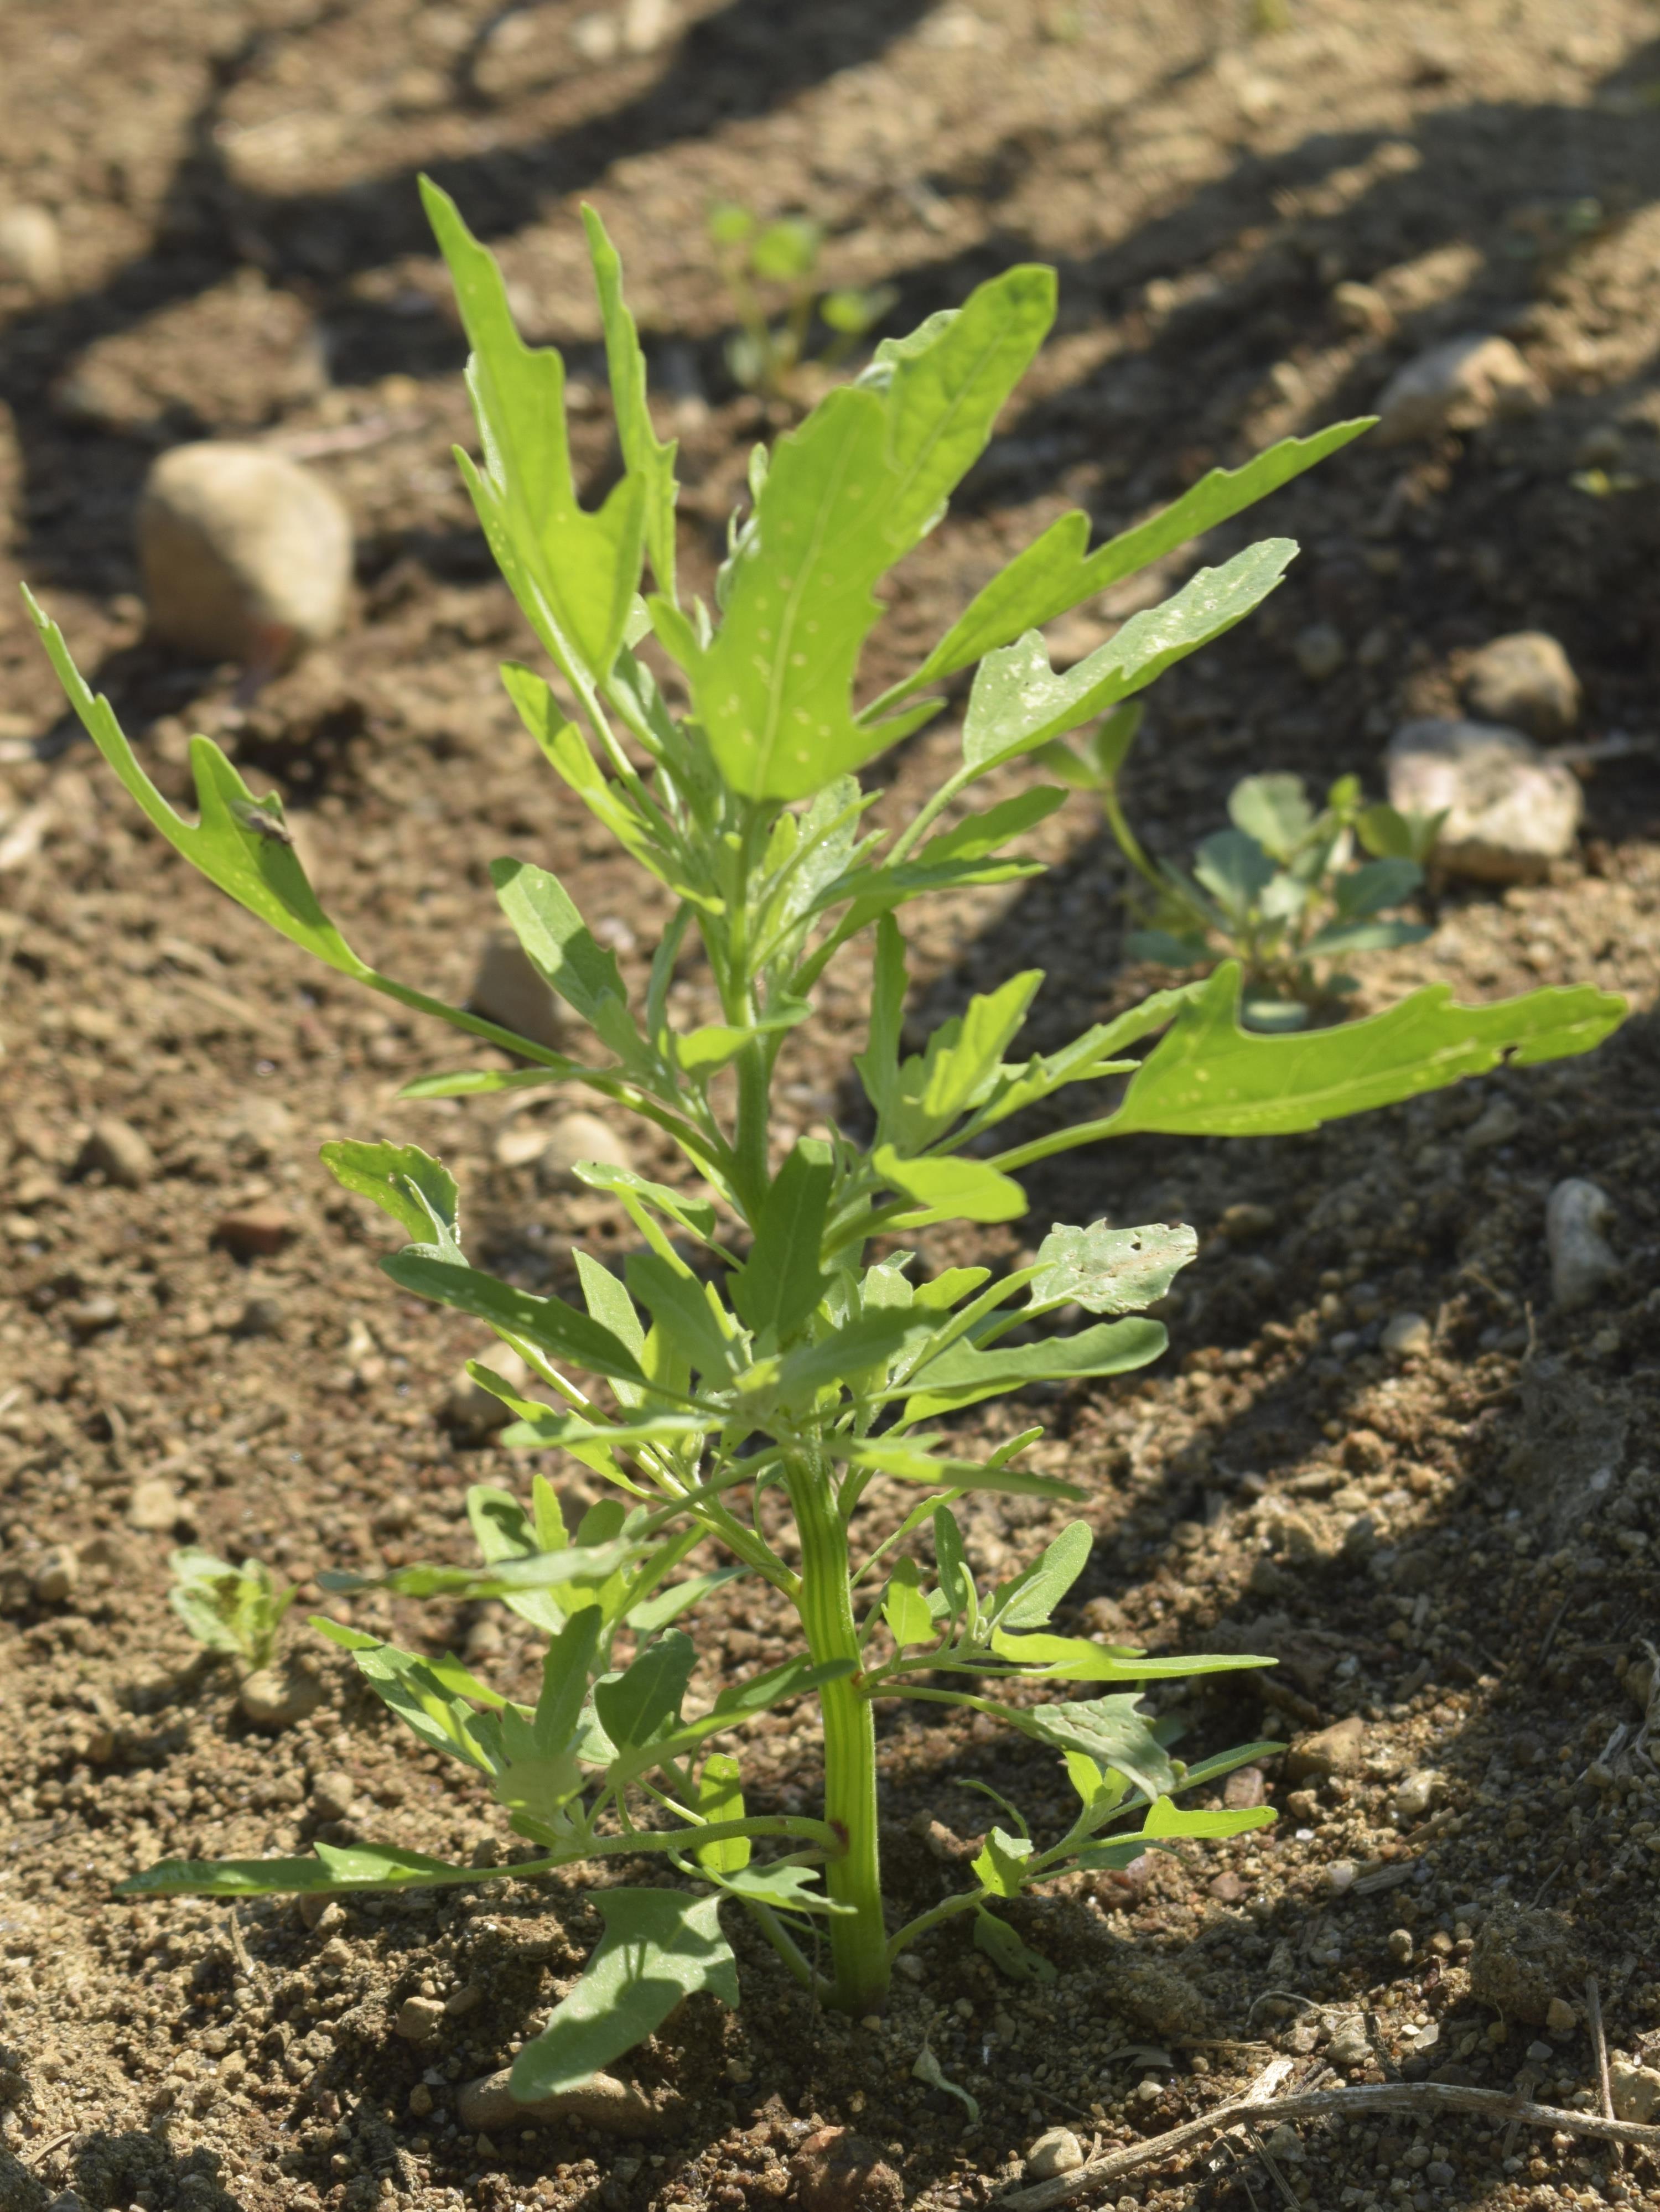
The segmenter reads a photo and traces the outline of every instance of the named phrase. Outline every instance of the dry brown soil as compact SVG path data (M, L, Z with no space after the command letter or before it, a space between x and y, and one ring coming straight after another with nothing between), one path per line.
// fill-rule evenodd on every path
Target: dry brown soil
M1634 1662L1656 1630L1660 1468L1660 976L1654 592L1660 482L1660 15L1645 0L672 0L604 19L564 0L15 0L0 22L0 193L54 209L66 289L49 301L0 279L0 2205L745 2207L781 2197L791 2148L813 2120L851 2123L885 2148L909 2198L986 2203L1042 2126L1109 2142L1154 2134L1252 2076L1277 2049L1316 2079L1337 2015L1373 2020L1377 2059L1413 2077L1595 2100L1584 2021L1549 2030L1476 2002L1464 1960L1495 1907L1541 1902L1565 1916L1618 2052L1660 2037L1659 1784L1633 1738ZM325 899L392 973L462 994L490 912L486 863L532 854L563 876L637 977L655 912L547 775L496 688L495 662L525 639L492 579L446 452L467 432L447 289L423 238L411 180L428 166L501 246L526 326L568 346L587 483L613 468L577 199L591 193L623 249L666 419L683 441L683 557L706 581L751 441L764 425L727 379L703 214L721 196L823 220L837 282L891 280L892 328L1023 255L1061 271L1061 321L1037 370L950 521L897 579L875 674L933 636L1001 556L1081 502L1103 531L1173 494L1211 463L1366 404L1392 368L1435 338L1503 329L1549 394L1537 414L1435 448L1362 446L1281 495L1260 519L1304 551L1264 617L1166 680L1129 781L1139 822L1174 854L1219 820L1246 767L1360 771L1396 720L1455 698L1469 651L1523 626L1560 636L1586 686L1586 733L1638 741L1590 768L1580 857L1547 883L1501 894L1450 887L1426 945L1368 970L1368 1000L1442 976L1481 1000L1541 981L1590 979L1630 993L1625 1030L1593 1060L1523 1071L1306 1138L1085 1152L1032 1176L1031 1224L975 1240L1012 1258L1049 1220L1184 1216L1203 1238L1167 1358L1144 1377L1008 1407L1087 1494L1100 1540L1080 1615L1164 1650L1230 1644L1282 1661L1252 1689L1177 1700L1185 1749L1360 1717L1359 1764L1335 1781L1265 1775L1283 1817L1243 1841L1030 1911L1028 1938L1059 1970L1027 1991L953 1932L925 1945L877 2024L818 2016L739 1929L741 2016L693 2007L638 2068L678 2100L673 2132L477 2137L457 2127L454 2086L502 2061L569 1982L598 1927L576 1877L336 1909L133 1905L112 1900L119 1875L162 1854L291 1851L319 1832L477 1854L504 1832L465 1782L410 1755L346 1671L325 1656L322 1709L263 1735L162 1602L176 1534L268 1559L301 1581L333 1565L463 1556L462 1486L529 1470L445 1428L439 1412L477 1333L400 1299L374 1270L384 1226L341 1200L315 1160L336 1133L417 1140L454 1165L493 1264L527 1283L564 1283L575 1235L617 1249L627 1227L599 1202L541 1191L497 1146L500 1103L406 1106L397 1087L454 1044L307 969L154 840L84 744L69 741L13 580L27 578L109 690L159 779L181 796L192 726L216 729L259 784L287 793ZM236 717L228 672L179 668L142 643L130 538L134 488L154 452L186 436L252 434L308 454L351 504L361 604L350 629ZM1298 2202L1322 2208L1656 2201L1654 2169L1591 2146L1435 2118L1306 2131L1274 2163ZM921 918L933 1009L1036 960L1049 1036L1125 1002L1122 872L1077 798L1043 836L1055 872L1018 893L960 899ZM896 1899L913 1911L962 1883L952 1842L986 1825L982 1780L1013 1794L1041 1831L1061 1816L1049 1757L897 1710L881 1757ZM1607 1190L1624 1278L1591 1310L1553 1311L1543 1206L1567 1175ZM802 1126L845 1106L863 971L844 969L787 1072ZM1119 2200L1174 2209L1278 2200L1250 2146L1148 2166ZM704 1691L721 1669L781 1656L785 1623L743 1587L698 1625ZM756 1732L752 1802L811 1807L818 1788L805 1712ZM403 1633L461 1643L505 1685L532 1656L512 1620L400 1608ZM1055 1523L1043 1507L994 1505L973 1522L978 1564L1028 1558ZM125 1117L159 1171L137 1190L81 1164L91 1123ZM280 1252L240 1260L217 1235L239 1210L277 1206L293 1233ZM428 2045L392 2031L404 1997L471 1993ZM949 728L892 769L896 812L941 773ZM1392 330L1347 329L1332 301L1345 279L1374 284ZM1323 620L1347 648L1317 689L1291 642ZM1392 1364L1378 1335L1392 1315L1430 1322L1428 1348ZM925 2041L979 2122L912 2071ZM1104 635L1132 599L1086 609L1069 650ZM344 1774L350 1803L325 1819L318 1778Z

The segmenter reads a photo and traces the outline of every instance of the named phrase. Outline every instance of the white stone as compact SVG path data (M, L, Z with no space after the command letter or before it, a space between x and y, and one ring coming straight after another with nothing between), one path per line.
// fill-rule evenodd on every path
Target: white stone
M575 1111L562 1115L550 1125L538 1158L538 1180L548 1189L578 1188L573 1171L578 1164L592 1164L626 1170L633 1165L628 1147L623 1139L600 1116L587 1111Z
M562 1025L556 998L510 929L493 932L482 950L467 1000L473 1012L531 1042L556 1051L564 1042Z
M1493 335L1466 335L1431 349L1395 374L1376 403L1379 419L1372 442L1386 445L1434 437L1444 430L1469 430L1499 416L1529 411L1542 404L1545 394L1531 370L1511 341Z
M1427 1352L1432 1346L1432 1334L1431 1325L1425 1316L1416 1313L1404 1311L1393 1316L1382 1331L1381 1347L1386 1357L1398 1359Z
M1411 1773L1396 1786L1394 1796L1395 1811L1402 1820L1420 1819L1428 1811L1439 1784L1439 1776L1432 1769L1420 1769Z
M133 1528L150 1533L165 1534L173 1532L180 1517L182 1507L179 1493L165 1478L151 1477L135 1484L127 1509L127 1520Z
M46 206L21 202L0 212L0 271L21 280L41 300L54 298L63 292L64 274L60 228L55 216Z
M492 1147L494 1158L499 1165L513 1169L527 1165L538 1158L547 1143L547 1130L544 1125L532 1121L515 1121L499 1133Z
M1582 701L1579 682L1560 642L1546 632L1525 631L1494 638L1475 655L1465 677L1465 697L1473 714L1482 720L1517 727L1541 742L1565 737L1577 726Z
M352 531L345 509L331 490L296 460L257 446L213 441L176 447L154 463L141 495L137 519L138 550L152 634L181 653L212 661L233 660L268 672L342 628L348 612L353 563Z
M1503 726L1444 718L1424 718L1403 723L1395 732L1386 752L1389 803L1403 812L1446 813L1435 856L1450 872L1491 883L1534 880L1548 872L1550 862L1572 852L1583 811L1583 794L1575 776L1560 763L1548 760L1523 733Z
M1589 1306L1621 1272L1621 1264L1602 1233L1614 1217L1613 1206L1600 1187L1584 1178L1568 1178L1554 1186L1547 1202L1547 1240L1550 1260L1554 1304L1566 1311Z
M1058 2126L1049 2129L1036 2139L1025 2154L1025 2172L1027 2179L1034 2180L1045 2179L1079 2169L1084 2163L1084 2152L1077 2135L1067 2128Z

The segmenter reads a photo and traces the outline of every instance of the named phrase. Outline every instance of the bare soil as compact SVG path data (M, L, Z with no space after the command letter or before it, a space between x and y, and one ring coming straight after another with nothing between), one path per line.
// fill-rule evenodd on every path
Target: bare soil
M1596 1975L1616 2053L1660 2051L1660 1780L1635 1737L1651 1636L1660 1478L1660 788L1654 618L1660 389L1660 18L1639 0L638 2L612 21L560 0L23 0L0 23L0 193L57 213L68 264L62 298L0 277L0 2205L94 2208L599 2207L734 2211L788 2195L787 2158L812 2123L848 2123L885 2148L909 2200L980 2205L1044 2127L1107 2143L1157 2133L1249 2081L1277 2051L1310 2083L1341 2019L1371 2022L1373 2063L1595 2101L1582 1971ZM1587 689L1587 833L1550 881L1502 893L1444 887L1433 937L1366 969L1366 1004L1444 978L1468 998L1594 980L1628 993L1632 1018L1602 1053L1526 1070L1316 1134L1253 1145L1124 1143L1046 1167L976 1255L1012 1259L1052 1220L1181 1217L1203 1238L1149 1374L1008 1407L1081 1486L1100 1538L1078 1615L1162 1650L1275 1654L1274 1674L1170 1702L1203 1752L1350 1717L1357 1763L1324 1783L1269 1760L1276 1829L1028 1911L1026 1937L1057 1970L1030 1990L1000 1979L955 1928L876 2024L815 2015L741 1928L742 2015L698 2004L640 2055L669 2132L639 2142L580 2131L477 2136L458 2126L458 2083L502 2064L579 1968L598 1928L590 1882L331 1907L137 1905L112 1900L119 1876L161 1856L293 1851L319 1833L474 1855L482 1869L506 1832L454 1770L412 1756L341 1661L317 1714L275 1735L165 1609L166 1553L180 1535L258 1553L304 1583L327 1566L462 1556L470 1481L526 1486L529 1469L443 1424L461 1322L391 1293L366 1208L341 1199L315 1148L337 1133L414 1139L458 1172L489 1262L532 1284L564 1285L574 1237L617 1249L628 1224L596 1200L542 1190L498 1144L501 1103L404 1105L397 1088L454 1042L308 969L145 833L90 751L66 730L11 585L26 578L63 623L161 780L184 793L192 727L216 731L253 778L281 788L342 925L389 970L460 996L491 918L487 862L534 854L643 975L655 915L565 801L499 692L496 662L528 647L447 457L468 432L447 289L420 228L421 167L499 244L532 331L601 376L576 201L591 194L622 246L664 420L682 438L683 556L706 581L763 412L721 365L727 311L702 229L707 206L806 209L830 229L827 279L898 288L891 328L1025 257L1058 264L1061 325L952 520L897 578L874 681L924 647L1007 553L1067 505L1122 526L1216 462L1364 406L1418 350L1466 330L1511 335L1549 393L1539 412L1434 447L1362 444L1153 580L1271 527L1304 552L1262 618L1158 688L1128 801L1160 849L1180 853L1248 767L1360 772L1403 714L1447 708L1471 649L1522 627L1563 640ZM233 674L171 665L142 642L130 514L153 454L183 436L240 434L308 454L350 504L360 539L353 627L246 711ZM1119 2203L1656 2203L1655 2172L1567 2137L1418 2124L1308 2130L1274 2158L1237 2149L1148 2165ZM921 919L920 1017L1034 963L1049 969L1037 1026L1049 1036L1128 1001L1122 873L1089 801L1076 798L1040 834L1054 872L1017 892L963 897ZM985 1782L1061 1817L1061 1778L1047 1754L896 1709L883 1724L887 1863L909 1911L962 1882ZM1541 1905L1581 1955L1555 1992L1578 2016L1505 2017L1470 1990L1472 1947L1497 1908ZM1571 1174L1608 1192L1624 1275L1592 1309L1554 1310L1544 1200ZM803 1127L847 1109L865 972L856 958L797 1038L783 1094ZM464 1648L505 1686L534 1656L511 1617L359 1601L351 1617ZM783 1655L785 1622L751 1592L702 1615L699 1686ZM751 1802L809 1808L819 1776L805 1711L755 1731ZM1058 1522L1046 1506L988 1500L972 1524L987 1571L1031 1556ZM84 1164L101 1115L136 1127L158 1170L141 1188ZM932 732L886 770L896 816L938 778L953 738ZM249 1207L281 1210L289 1234L265 1257L239 1258L221 1224ZM616 466L605 410L578 395L578 453L590 488ZM1298 631L1333 624L1347 647L1319 686L1300 673ZM459 1999L430 2042L394 2032L411 1994ZM1334 291L1373 284L1390 328L1345 325ZM1067 625L1076 653L1138 603L1122 593ZM1420 1349L1381 1348L1402 1313L1430 1325ZM978 2121L914 2069L925 2046Z

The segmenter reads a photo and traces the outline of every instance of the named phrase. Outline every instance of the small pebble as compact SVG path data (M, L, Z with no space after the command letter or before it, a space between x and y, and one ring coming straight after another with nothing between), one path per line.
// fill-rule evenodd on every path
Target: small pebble
M347 1819L358 1793L350 1776L343 1771L333 1770L319 1774L313 1779L310 1795L311 1808L319 1820L331 1822Z
M303 1662L295 1661L255 1671L241 1683L238 1702L244 1717L258 1727L280 1729L293 1726L310 1717L322 1702L324 1686L315 1674Z
M1327 1886L1331 1893L1341 1895L1350 1889L1358 1877L1359 1869L1353 1860L1339 1859L1332 1862L1326 1870Z
M61 1543L47 1548L35 1562L30 1577L31 1592L37 1603L62 1603L73 1594L79 1578L79 1562L73 1547Z
M554 1190L579 1188L572 1171L578 1164L593 1164L626 1170L633 1165L628 1146L620 1135L605 1121L593 1113L579 1111L562 1115L551 1124L537 1160L537 1179L544 1189Z
M1294 1783L1331 1775L1347 1775L1359 1765L1365 1735L1365 1723L1359 1715L1353 1715L1294 1741L1285 1754L1284 1769L1287 1779Z
M1038 2136L1025 2153L1025 2174L1029 2180L1042 2180L1076 2170L1085 2163L1083 2148L1076 2134L1067 2128L1056 2125Z
M1386 1357L1397 1360L1427 1353L1432 1346L1432 1324L1420 1314L1402 1311L1390 1318L1382 1332L1381 1348Z
M1581 699L1579 682L1560 641L1548 633L1529 630L1494 638L1474 657L1465 678L1464 696L1472 714L1480 720L1514 726L1545 744L1567 736L1578 723Z
M209 662L232 661L272 672L303 647L333 635L344 626L349 607L354 558L350 519L331 489L303 465L267 447L215 440L178 446L155 461L141 494L137 521L138 549L152 635L179 652Z
M411 2118L419 2119L429 2117L435 2107L435 2100L432 2089L425 2081L419 2081L410 2089L406 2106Z
M1520 1132L1523 1119L1518 1108L1508 1097L1501 1096L1493 1100L1462 1136L1462 1149L1468 1153L1475 1154L1503 1146L1511 1141Z
M1278 1217L1274 1207L1261 1203L1238 1200L1226 1207L1218 1219L1218 1231L1234 1243L1245 1243L1256 1240L1271 1233L1277 1224Z
M1380 292L1365 283L1350 280L1337 283L1331 295L1332 307L1340 325L1351 331L1382 337L1389 336L1396 325L1394 313Z
M283 1209L274 1205L262 1204L236 1210L222 1217L215 1228L212 1242L223 1246L241 1260L273 1256L283 1250L295 1234L295 1223Z
M308 1929L330 1936L345 1926L347 1916L340 1902L319 1892L301 1893L298 1902L301 1918Z
M1231 1809L1246 1809L1260 1806L1267 1802L1267 1783L1262 1769L1251 1764L1237 1769L1227 1777L1224 1784L1223 1798L1225 1808Z
M1414 1943L1411 1932L1404 1928L1397 1928L1391 1931L1388 1938L1388 1948L1391 1959L1402 1966L1410 1964L1414 1957Z
M1329 623L1315 623L1298 630L1293 641L1293 653L1301 673L1312 684L1324 684L1341 667L1347 655L1342 635Z
M1249 1894L1249 1886L1239 1874L1229 1869L1216 1876L1207 1886L1209 1895L1215 1900L1226 1904L1237 1903Z
M474 1382L463 1365L453 1376L441 1413L446 1425L465 1434L487 1434L507 1425L515 1418L511 1409L499 1398ZM516 1393L528 1393L535 1379L524 1358L503 1344L496 1341L480 1352L477 1358Z
M82 1166L102 1172L109 1182L131 1189L141 1188L154 1177L158 1164L145 1138L124 1120L108 1115L95 1122L82 1152Z
M1549 2033L1560 2040L1566 2040L1576 2033L1578 2026L1578 2014L1574 2006L1558 1996L1552 1999L1547 2011L1546 2027Z
M40 301L58 297L64 287L64 273L61 232L57 218L50 210L35 203L17 203L0 213L0 270L25 283Z
M102 1294L72 1303L62 1309L62 1316L76 1339L82 1341L119 1325L122 1317L119 1304L112 1296Z
M406 2040L417 2043L427 2041L436 2033L445 2017L445 2006L438 2000L417 1995L404 2000L398 2010L394 2021L394 2033Z
M234 1324L233 1332L237 1337L245 1339L274 1337L282 1333L285 1319L285 1309L280 1299L269 1296L255 1296L246 1302Z
M1614 1206L1600 1187L1586 1179L1567 1178L1553 1188L1547 1203L1546 1230L1551 1267L1553 1301L1559 1310L1570 1312L1589 1306L1622 1273L1620 1263L1602 1232L1614 1218Z
M1448 2160L1432 2159L1424 2168L1424 2179L1432 2188L1450 2188L1456 2179L1456 2169Z
M514 1121L496 1137L492 1150L494 1158L500 1166L514 1168L527 1165L536 1160L547 1143L547 1131L544 1126L533 1121Z
M1410 1774L1395 1789L1394 1802L1396 1813L1402 1820L1414 1820L1421 1817L1429 1810L1440 1778L1432 1770L1422 1769Z
M479 1984L469 1983L456 1990L445 2001L444 2010L448 2018L458 2019L467 2017L482 2006L485 1992Z
M142 1480L134 1486L125 1516L131 1527L150 1533L164 1534L173 1532L179 1522L183 1510L180 1498L172 1484L159 1476Z
M1326 2056L1332 2064L1350 2069L1367 2064L1372 2056L1371 2042L1363 2021L1356 2015L1349 2015L1340 2023L1327 2047Z

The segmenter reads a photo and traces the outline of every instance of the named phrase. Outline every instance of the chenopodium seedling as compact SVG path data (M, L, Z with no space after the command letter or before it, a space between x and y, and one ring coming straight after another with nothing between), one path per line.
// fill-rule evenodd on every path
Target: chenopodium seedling
M897 295L890 286L835 289L819 294L817 279L824 235L818 224L805 217L787 217L765 224L744 205L727 202L711 210L707 228L741 326L726 345L727 365L739 385L773 398L787 395L806 356L815 313L831 335L815 359L820 369L837 368L895 304ZM781 316L776 321L766 301L769 293L782 305Z
M1445 815L1405 814L1386 803L1366 805L1354 775L1339 778L1316 815L1297 775L1275 772L1242 778L1228 798L1231 826L1201 842L1190 875L1171 861L1150 857L1124 815L1117 781L1142 719L1140 702L1133 700L1108 716L1079 749L1060 741L1044 749L1041 763L1072 787L1098 793L1109 829L1141 884L1136 907L1143 923L1125 938L1128 957L1177 969L1211 968L1223 959L1237 960L1243 971L1242 1018L1248 1028L1269 1030L1301 1029L1315 1010L1358 990L1356 979L1330 964L1354 955L1417 943L1431 933L1423 925L1389 916L1419 889ZM1354 865L1356 841L1371 858Z
M424 1077L408 1088L422 1098L579 1085L672 1139L691 1174L673 1185L599 1164L580 1172L628 1213L639 1242L619 1274L576 1249L580 1304L499 1279L466 1257L452 1176L411 1145L332 1142L325 1164L393 1218L408 1241L380 1263L395 1285L483 1321L539 1377L558 1409L472 1370L514 1413L509 1443L571 1454L611 1488L571 1532L542 1480L526 1504L487 1488L471 1498L483 1565L400 1568L381 1589L505 1600L550 1638L535 1705L507 1700L450 1657L423 1658L356 1629L320 1623L423 1741L478 1771L535 1852L516 1878L583 1861L657 1859L679 1882L600 1890L607 1930L583 1977L514 2065L525 2098L575 2084L650 2033L689 1989L739 1996L723 1913L745 1910L800 1981L854 2014L880 2007L896 1955L958 1913L1013 1972L1043 1973L1000 1908L1059 1875L1256 1826L1268 1812L1178 1807L1260 1745L1182 1765L1136 1686L1259 1662L1146 1656L1050 1625L1087 1562L1090 1526L1076 1518L1024 1571L988 1588L970 1572L956 1504L980 1491L1067 1501L1077 1490L1021 1462L1037 1429L976 1449L963 1410L1037 1382L1124 1375L1165 1348L1152 1306L1196 1249L1185 1226L1057 1226L1007 1273L956 1265L924 1279L901 1239L936 1222L1012 1222L1027 1211L1018 1170L1110 1135L1290 1133L1493 1067L1584 1051L1614 1027L1624 1002L1585 987L1468 1008L1436 985L1347 1030L1269 1038L1240 1028L1237 965L1156 995L1049 1053L1013 1049L1042 975L1017 973L906 1052L907 946L896 915L916 896L1035 873L1008 848L1066 796L1037 782L976 810L974 787L1110 710L1244 617L1273 589L1297 549L1271 539L1205 571L1063 675L1051 669L1040 625L1250 503L1356 435L1358 422L1280 444L1091 552L1083 513L1064 514L978 593L918 667L861 708L853 690L881 577L934 526L1052 321L1054 273L1015 266L877 356L764 458L708 606L676 580L674 450L656 437L616 253L588 215L624 471L596 511L578 504L567 442L561 359L517 337L496 264L430 185L426 203L458 288L483 459L459 459L490 545L563 689L522 665L503 671L510 695L553 769L676 902L639 1000L554 875L519 858L495 865L498 898L535 968L593 1037L580 1059L434 1000L367 964L323 912L294 846L248 826L248 787L210 739L192 741L200 821L175 814L38 611L46 648L95 742L158 831L231 895L336 970L490 1042L518 1063ZM993 1829L966 1887L901 1927L888 1924L879 1865L877 1708L899 1697L980 1715L1061 1755L1077 1802L1064 1833L1039 1838L1012 1811ZM872 1126L774 1145L770 1092L781 1049L840 948L875 933L867 1040L856 1061ZM129 1895L474 1887L489 1875L392 1845L359 1845L292 1860L164 1863L123 1886ZM800 1652L685 1711L694 1644L672 1620L727 1575L755 1577L800 1618ZM939 710L929 687L973 665L958 765L896 831L872 828L859 771ZM751 1717L806 1698L823 1716L823 1813L750 1812L736 1746ZM721 1018L689 1030L671 1020L671 979L696 930L720 996ZM916 1502L873 1543L859 1513L873 1484ZM1086 1118L1011 1121L1079 1084L1093 1094ZM641 649L649 638L690 698L677 716Z
M175 1550L168 1559L173 1582L168 1594L169 1604L194 1639L209 1650L232 1656L244 1676L265 1669L275 1657L284 1619L297 1594L293 1586L283 1586L265 1563L250 1557L239 1568L195 1546Z

